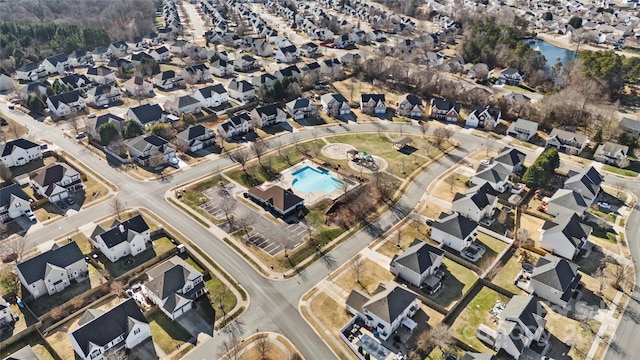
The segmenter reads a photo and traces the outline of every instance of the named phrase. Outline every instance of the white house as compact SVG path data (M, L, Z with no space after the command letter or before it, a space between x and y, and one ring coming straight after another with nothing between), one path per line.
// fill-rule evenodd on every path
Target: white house
M97 67L90 67L87 71L86 76L93 82L99 84L113 84L116 80L115 72L112 70L104 66L99 66Z
M147 339L151 337L150 326L143 313L133 298L129 298L106 312L96 309L87 310L78 322L79 327L69 335L72 346L78 357L83 360L97 360L108 359L112 352L123 348L132 349Z
M489 183L484 183L483 185L477 186L471 188L463 194L457 193L454 197L452 204L452 210L459 213L465 217L477 222L478 222L484 218L492 218L498 199L499 194Z
M85 128L87 133L90 137L99 139L100 135L99 130L101 126L107 123L113 124L118 131L121 136L125 127L125 120L120 117L110 113L106 113L101 115L94 118L87 119Z
M193 97L199 101L202 107L209 108L214 108L228 102L229 97L227 91L222 84L215 84L217 85L212 85L199 89L194 92Z
M517 360L524 351L533 345L545 345L544 337L546 322L544 318L547 313L545 310L534 296L530 296L515 295L510 300L500 314L495 348L504 351Z
M441 284L442 277L439 267L441 266L444 255L444 250L429 244L419 239L415 239L412 243L402 254L394 256L390 264L390 269L391 273L405 281L406 281L417 287L421 288L425 287L428 293L437 291Z
M539 259L531 275L527 292L537 296L551 303L565 308L573 296L581 280L581 274L578 273L579 266L565 259L549 254Z
M29 196L21 189L20 185L13 183L13 184L0 188L0 223L8 221L8 220L17 218L31 209L31 204Z
M2 92L12 90L15 88L13 81L11 77L8 73L4 73L0 72L0 92Z
M499 110L488 107L490 106L485 107L474 105L470 107L470 111L466 119L465 125L469 127L477 128L481 128L494 129L498 124L501 114Z
M203 279L203 274L199 272L180 257L174 256L146 272L149 280L144 286L147 297L163 311L168 316L174 321L193 307L193 301L204 295L206 291Z
M4 298L5 297L0 297L0 327L5 328L3 327L8 326L14 322L13 314L10 305ZM20 358L19 358L14 355L12 355L14 359L20 360ZM37 360L37 356L36 359Z
M385 94L361 94L360 105L360 110L365 114L375 114L377 115L382 114L386 114Z
M570 260L574 258L581 250L587 246L589 237L592 231L591 227L580 222L580 218L576 213L569 217L562 219L558 218L553 221L544 221L540 235L540 247L554 254Z
M463 216L457 213L449 214L441 214L441 218L433 222L431 230L431 239L439 243L447 246L457 251L461 251L470 246L475 240L478 223Z
M176 141L178 145L186 147L189 151L194 152L206 147L211 146L215 141L215 134L213 130L200 124L195 125L191 125L186 129L176 135Z
M501 151L498 155L491 160L491 162L499 163L507 169L511 173L519 173L522 169L526 156L523 152L511 147L507 147Z
M254 86L250 83L245 80L239 80L234 79L230 81L230 82L227 88L229 97L242 101L248 101L254 99L256 95Z
M123 57L127 55L127 53L131 52L128 47L127 43L123 41L116 41L108 46L108 50L114 55L118 57Z
M155 59L158 63L163 63L169 61L171 58L171 54L169 50L164 46L161 46L161 47L153 49L149 51L149 55Z
M77 113L77 112L84 111L86 107L85 99L83 98L78 90L73 90L71 91L48 97L46 103L53 116L60 117Z
M52 56L45 59L42 63L42 65L48 75L57 74L63 74L63 72L72 68L69 62L67 54L57 54L59 55Z
M507 135L524 141L528 141L536 134L538 127L538 123L532 121L519 118L514 122L510 126L507 131Z
M234 68L232 63L222 59L218 59L210 64L210 71L212 75L219 77L224 77L231 76L234 72Z
M470 182L476 185L482 185L486 183L490 184L495 190L501 193L505 191L511 171L506 167L500 163L496 162L492 162L487 165L481 163L470 181Z
M93 64L93 60L91 52L80 49L75 51L68 55L69 64L73 67L79 67L91 65Z
M140 135L140 136L127 140L126 144L131 158L142 166L146 166L148 165L156 167L162 166L167 163L173 165L177 164L178 162L175 149L168 141L155 135Z
M581 193L588 205L591 206L596 200L601 188L601 184L604 180L604 178L592 165L577 173L571 171L568 173L569 177L565 182L563 188L566 189L575 190Z
M423 114L423 103L421 99L417 96L413 94L406 93L398 98L398 105L396 111L398 115L407 117L416 118L421 118Z
M22 66L16 70L16 78L21 81L36 81L40 78L46 76L46 72L44 68L45 67L38 63L29 63Z
M37 172L30 182L32 187L38 195L48 198L50 202L57 202L65 199L70 196L70 192L74 192L83 188L82 179L81 181L80 173L64 163L52 163Z
M304 98L298 98L287 103L286 106L288 112L294 120L300 120L308 117L315 116L317 112L316 106L314 102L308 99Z
M312 58L318 56L319 52L318 54L319 47L318 45L312 42L308 42L303 44L302 44L299 50L299 52L301 56L310 57Z
M134 97L147 97L153 95L153 83L142 77L134 76L123 83L123 87L127 93Z
M628 146L617 144L610 142L606 142L600 145L596 150L594 157L596 161L621 167L625 164L629 150Z
M134 256L144 251L151 242L149 227L140 214L127 220L122 222L116 219L110 228L104 228L98 224L91 235L91 243L96 248L108 259L113 262L117 261L121 258L129 255Z
M207 82L211 80L211 73L209 68L204 64L200 64L191 66L185 68L185 80L190 84Z
M386 284L380 284L378 290L371 296L365 294L358 290L352 290L346 301L346 307L349 312L358 317L365 322L366 326L376 329L379 338L385 341L391 337L400 326L404 326L413 331L418 324L410 318L420 309L421 303L417 295L413 292L392 281Z
M24 165L33 160L40 159L42 158L42 153L39 145L26 139L18 138L19 139L10 140L0 145L0 161L6 166L10 168L12 167Z
M121 101L121 95L120 90L117 86L107 85L99 85L90 89L86 92L87 96L86 102L91 105L98 107L101 107L105 105L109 105Z
M284 47L280 47L275 53L275 57L277 61L284 63L293 63L297 61L299 57L298 49L293 45L289 45Z
M546 213L555 217L566 218L571 217L571 215L576 214L582 219L586 216L589 206L581 193L574 189L558 189L548 201L546 208Z
M251 129L251 125L252 121L251 116L247 112L233 116L218 126L218 134L222 137L226 139L230 139L236 136L248 133Z
M176 87L184 86L184 78L182 74L173 70L168 70L162 72L158 74L153 77L153 81L155 86L166 91L166 90L170 90Z
M189 95L186 95L166 101L164 104L164 110L169 113L175 115L179 117L183 114L196 114L201 112L202 106L200 101Z
M339 93L328 93L321 96L321 102L323 110L329 115L336 117L342 115L347 115L351 113L351 110L348 102L344 96Z
M16 268L16 272L20 281L26 290L35 298L48 294L51 295L62 291L72 284L72 280L79 282L88 279L88 269L82 252L76 243L73 241L61 246L54 244L50 250L17 264Z
M263 128L286 122L286 112L276 104L267 105L254 108L250 113L252 120L257 127Z
M545 148L554 147L560 152L576 155L582 152L588 143L589 141L587 136L559 129L553 129L546 141Z
M499 74L498 83L502 84L518 86L522 84L523 80L523 75L517 69L511 68L507 68L502 70Z
M145 127L153 125L153 124L166 121L166 116L159 104L143 104L136 107L129 108L126 116L128 120L134 121L138 122L141 126Z

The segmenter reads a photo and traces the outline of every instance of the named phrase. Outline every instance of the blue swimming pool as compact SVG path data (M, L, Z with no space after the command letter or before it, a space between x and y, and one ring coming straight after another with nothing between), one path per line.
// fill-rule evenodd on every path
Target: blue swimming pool
M323 191L327 193L331 193L334 190L342 185L342 182L335 178L327 171L314 168L309 166L306 166L292 173L294 177L292 184L293 188L299 191L311 193L319 191Z

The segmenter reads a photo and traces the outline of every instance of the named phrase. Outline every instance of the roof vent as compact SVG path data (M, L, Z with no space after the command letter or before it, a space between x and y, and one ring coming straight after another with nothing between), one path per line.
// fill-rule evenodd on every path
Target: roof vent
M126 232L125 231L125 229L123 225L121 223L119 226L119 231L122 233Z

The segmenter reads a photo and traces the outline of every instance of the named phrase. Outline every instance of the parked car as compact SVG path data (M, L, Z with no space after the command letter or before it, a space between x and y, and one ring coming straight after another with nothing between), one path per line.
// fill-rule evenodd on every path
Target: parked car
M74 199L71 197L67 197L66 200L69 205L70 203L70 205L75 203Z
M76 134L75 138L77 139L81 139L85 137L87 135L83 132L80 132Z
M90 118L95 118L96 116L96 114L92 112L93 113L89 113L87 117Z
M36 216L35 215L31 210L28 210L24 212L24 215L32 222L36 222L37 220Z
M611 207L611 205L609 203L605 202L599 202L597 203L598 207L605 209L610 209Z

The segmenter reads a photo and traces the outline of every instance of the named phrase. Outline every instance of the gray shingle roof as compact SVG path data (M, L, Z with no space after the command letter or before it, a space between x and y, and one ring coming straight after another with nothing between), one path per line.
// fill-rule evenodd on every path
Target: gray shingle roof
M433 266L437 259L442 257L445 251L418 239L415 239L411 246L406 249L402 254L396 257L393 261L419 274L421 274Z
M455 214L447 216L438 220L432 223L432 227L454 236L460 239L464 239L477 230L478 225L476 222L456 213Z
M505 149L493 159L493 161L510 166L514 166L519 164L523 164L526 157L524 153L516 149L512 148Z
M369 301L363 305L363 309L373 313L381 319L390 324L406 309L414 302L417 297L417 295L411 291L393 282L386 284L386 285L384 290L372 296Z
M135 233L142 233L150 228L140 214L123 222L116 220L111 228L102 233L99 234L107 247L111 248L125 241L131 240Z
M581 213L587 209L588 205L583 197L580 193L575 190L563 189L559 189L554 194L549 201L550 205L552 203L565 208Z
M586 238L590 232L591 227L580 223L580 217L576 214L572 214L571 218L560 219L556 219L557 222L545 221L543 228L545 234L552 233L561 232L575 247L579 247L580 240Z
M581 278L581 276L578 272L579 266L576 264L548 253L545 257L539 259L530 278L563 293L562 299L567 301Z
M26 193L22 190L19 184L14 183L8 186L0 188L0 207L2 207L10 205L11 200L14 196L27 201L30 199Z
M3 144L0 144L0 156L4 157L5 156L9 155L13 152L14 148L19 148L27 150L32 148L39 147L39 145L31 141L21 138L10 140Z
M27 345L13 353L4 359L2 360L41 360L30 345Z
M41 279L44 279L48 264L64 268L76 262L84 259L84 255L76 243L73 241L62 246L55 245L52 249L28 260L23 261L17 265L17 268L23 276L27 284L31 284Z

